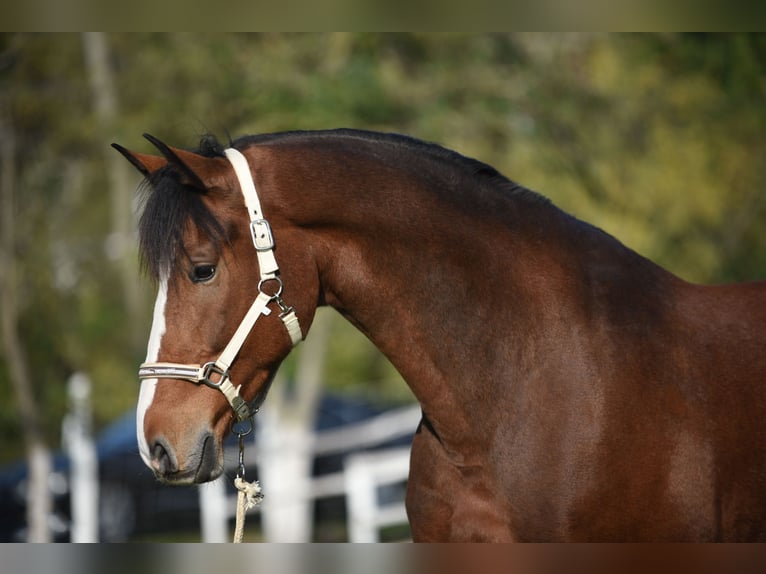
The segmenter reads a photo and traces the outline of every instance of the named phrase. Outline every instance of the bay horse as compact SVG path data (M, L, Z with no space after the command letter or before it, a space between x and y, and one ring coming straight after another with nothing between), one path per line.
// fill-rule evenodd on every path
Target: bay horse
M146 177L150 190L139 226L142 261L159 286L138 404L139 453L160 480L173 484L202 483L222 473L222 440L235 420L248 418L263 401L275 372L294 344L307 334L318 306L331 305L371 340L398 369L422 407L422 420L413 439L406 505L414 541L745 541L766 539L766 281L710 287L688 283L636 253L606 233L560 210L544 197L513 182L488 165L433 144L399 135L347 130L244 136L225 147L208 135L195 152L173 148L147 135L161 155L140 154L115 145Z

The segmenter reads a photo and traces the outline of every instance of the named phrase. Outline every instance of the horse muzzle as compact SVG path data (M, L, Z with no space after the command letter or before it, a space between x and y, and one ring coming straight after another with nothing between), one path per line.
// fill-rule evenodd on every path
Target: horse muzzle
M204 431L199 434L186 450L185 456L180 456L178 450L163 436L156 437L149 444L150 457L148 463L158 480L166 484L179 485L197 484L212 481L222 474L223 469L222 460L222 450L214 435L209 431Z

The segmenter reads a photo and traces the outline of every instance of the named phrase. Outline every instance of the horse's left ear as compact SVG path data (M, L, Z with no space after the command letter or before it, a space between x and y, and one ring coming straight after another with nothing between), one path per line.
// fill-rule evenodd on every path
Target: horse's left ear
M167 160L163 157L133 152L116 143L111 143L112 147L122 154L135 167L146 177L163 167L167 164Z
M144 134L145 138L155 145L169 163L179 168L185 183L205 192L214 187L221 186L229 168L229 163L222 157L208 157L180 149L171 147L149 134Z

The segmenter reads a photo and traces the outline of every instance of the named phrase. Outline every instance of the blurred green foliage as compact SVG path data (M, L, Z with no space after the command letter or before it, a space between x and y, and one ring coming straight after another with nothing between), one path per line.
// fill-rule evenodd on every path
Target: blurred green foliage
M114 140L134 149L149 151L140 134L146 131L178 146L193 146L204 132L221 136L295 129L354 127L400 132L440 143L491 164L513 179L550 197L562 208L607 230L630 246L688 280L711 282L761 278L766 268L765 145L766 37L761 35L459 34L189 34L114 34L107 37L118 97L118 118L107 134L94 112L81 35L0 35L0 90L18 140L16 196L21 332L51 442L57 445L60 422L66 406L64 383L73 370L85 370L93 379L97 424L104 424L134 405L137 395L136 368L145 353L145 341L131 336L115 260L109 251L110 210L104 148ZM340 320L334 324L326 385L391 401L408 400L409 393L392 368L357 332ZM4 360L0 361L0 461L20 455L19 425ZM135 248L128 256L136 263L136 281L142 283L142 322L148 335L153 294L147 279L139 277Z

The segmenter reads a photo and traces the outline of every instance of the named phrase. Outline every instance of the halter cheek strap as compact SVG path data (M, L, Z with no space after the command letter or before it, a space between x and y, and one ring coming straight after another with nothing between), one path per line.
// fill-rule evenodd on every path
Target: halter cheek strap
M250 220L250 229L259 264L260 278L257 296L233 336L216 361L202 365L161 362L143 363L139 370L139 379L171 378L209 386L221 391L235 412L238 422L249 418L255 413L240 395L240 387L233 384L229 377L229 369L259 317L271 314L270 303L276 302L281 312L279 316L290 337L293 347L303 339L302 331L294 308L286 305L281 297L283 287L274 253L275 243L270 225L264 217L250 169L246 159L238 150L229 147L224 153L233 167L243 193Z

